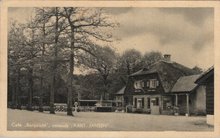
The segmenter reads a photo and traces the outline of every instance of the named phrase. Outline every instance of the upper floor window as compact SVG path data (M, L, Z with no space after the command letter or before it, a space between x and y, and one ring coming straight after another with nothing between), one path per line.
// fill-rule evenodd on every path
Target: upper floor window
M139 80L134 82L134 88L137 89L141 89L145 87L148 88L157 88L155 87L159 86L159 81L156 79L149 79L151 80L147 80L146 82L142 80Z
M151 88L157 88L155 87L159 86L159 81L155 79L150 79L148 83L150 89Z
M142 82L144 81L138 80L140 81L135 81L134 84L134 88L137 89L141 89L142 87Z

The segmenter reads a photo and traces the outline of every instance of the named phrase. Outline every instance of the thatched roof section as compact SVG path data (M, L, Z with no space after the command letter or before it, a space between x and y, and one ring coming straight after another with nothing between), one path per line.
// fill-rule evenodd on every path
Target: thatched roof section
M154 73L158 73L161 82L165 92L170 92L176 82L180 77L185 76L197 74L196 71L193 70L189 68L175 62L161 60L154 64L149 67L148 69L146 68L143 69L130 75L131 76L136 77L134 76L145 75Z
M196 88L197 86L197 84L195 82L198 78L200 75L191 75L189 76L184 76L179 78L173 87L171 91L172 92L189 92Z

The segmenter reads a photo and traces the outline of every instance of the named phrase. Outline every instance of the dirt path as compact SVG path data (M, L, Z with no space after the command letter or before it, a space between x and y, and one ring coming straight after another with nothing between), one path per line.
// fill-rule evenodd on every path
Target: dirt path
M88 131L92 130L93 131L97 130L101 131L103 130L108 131L106 130L121 131L213 131L215 128L206 125L206 117L192 117L178 116L156 115L138 114L116 113L113 112L109 113L85 112L74 113L75 117L66 116L65 113L60 112L54 115L47 113L32 112L23 110L14 110L8 109L8 130L63 130L67 131L78 130L76 131L83 130Z

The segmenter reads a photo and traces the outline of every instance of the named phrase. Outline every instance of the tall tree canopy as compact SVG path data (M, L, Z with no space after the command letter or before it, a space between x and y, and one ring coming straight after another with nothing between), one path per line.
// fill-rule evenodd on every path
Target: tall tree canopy
M29 22L23 25L24 26L12 24L9 34L9 58L11 74L9 78L12 83L11 86L17 81L13 81L13 76L16 77L15 72L21 68L25 68L27 70L27 74L26 78L28 81L29 101L28 108L32 110L33 95L34 91L39 91L38 96L41 98L40 111L42 111L42 91L48 89L50 98L50 113L54 113L54 97L57 92L56 83L64 84L62 91L67 91L67 102L68 108L67 115L72 115L72 108L74 88L74 71L77 64L76 63L82 55L86 56L90 55L94 56L103 52L100 48L101 45L105 45L113 40L111 29L118 25L112 20L110 16L105 13L103 9L99 8L90 8L68 7L52 7L50 8L35 8L33 16ZM109 70L102 70L102 75L107 73ZM11 96L16 100L16 90L14 90L15 96ZM17 66L20 64L21 62L21 66ZM13 68L14 65L16 69Z
M103 81L104 88L103 93L103 98L106 99L106 92L108 95L108 78L110 74L115 68L116 58L116 54L114 50L110 47L107 46L103 47L98 47L98 45L93 53L93 55L83 55L81 59L81 64L88 68L92 69L98 72L100 75Z
M118 63L118 67L119 71L120 71L124 72L123 71L127 72L127 75L131 75L130 74L135 72L141 69L142 65L141 66L142 57L141 53L138 51L134 49L129 49L125 51L119 58Z
M163 56L161 52L157 51L153 51L149 52L146 52L143 57L143 61L145 66L149 66L158 61L164 58L163 57Z

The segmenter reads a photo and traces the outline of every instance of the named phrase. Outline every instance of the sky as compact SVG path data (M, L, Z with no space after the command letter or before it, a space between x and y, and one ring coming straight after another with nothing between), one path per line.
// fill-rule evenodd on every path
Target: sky
M191 68L195 66L198 66L204 69L211 67L214 63L214 8L148 8L122 7L118 8L104 8L108 14L112 15L112 18L117 21L121 25L113 31L114 37L116 38L112 45L118 50L116 51L122 54L125 50L135 48L143 54L146 52L155 51L159 51L165 54L171 54L171 60L179 63ZM32 8L9 8L9 19L13 19L17 20L22 23L26 22L30 17L32 12Z

